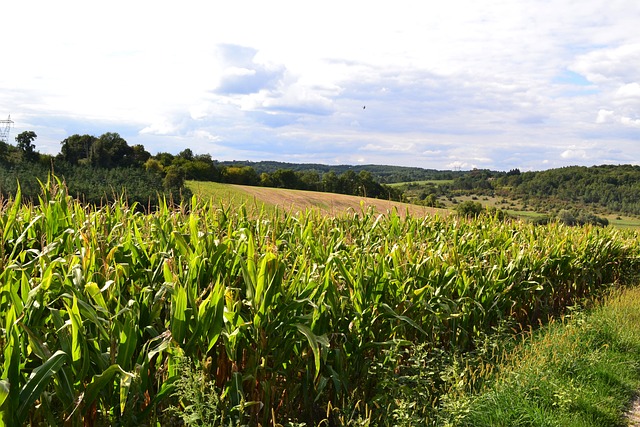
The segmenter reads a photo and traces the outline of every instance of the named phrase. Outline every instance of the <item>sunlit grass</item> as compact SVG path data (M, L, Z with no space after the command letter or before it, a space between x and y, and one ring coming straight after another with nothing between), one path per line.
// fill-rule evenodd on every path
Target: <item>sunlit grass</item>
M242 186L202 181L187 181L186 185L199 200L204 201L210 201L215 204L221 204L227 206L239 206L243 205L252 208L259 209L264 208L270 212L276 207L267 201L263 200L259 200L245 191Z
M508 356L508 361L499 375L494 386L483 393L469 398L462 398L464 411L458 411L453 407L448 417L460 426L596 426L602 427L626 425L625 414L630 402L640 389L640 287L635 287L613 295L607 299L604 305L586 313L579 311L563 322L557 322L537 332Z

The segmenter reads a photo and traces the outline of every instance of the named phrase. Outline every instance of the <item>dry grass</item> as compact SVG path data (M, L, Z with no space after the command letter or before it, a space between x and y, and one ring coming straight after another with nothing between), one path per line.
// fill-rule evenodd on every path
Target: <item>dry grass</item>
M329 193L261 187L190 181L186 185L200 198L213 198L216 202L245 204L251 206L255 206L259 208L263 206L268 210L277 207L282 210L290 211L294 213L316 208L324 214L333 216L342 214L352 210L358 211L372 207L378 212L383 213L396 209L402 217L407 211L410 215L420 217L430 214L447 215L449 210L432 208L404 203L385 200Z

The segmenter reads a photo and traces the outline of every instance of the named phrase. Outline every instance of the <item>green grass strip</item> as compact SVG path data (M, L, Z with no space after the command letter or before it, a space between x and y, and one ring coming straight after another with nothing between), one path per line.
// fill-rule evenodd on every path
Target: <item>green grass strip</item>
M627 426L626 412L640 389L640 288L631 288L612 296L601 306L589 312L578 313L565 322L558 322L542 329L510 355L507 364L491 388L475 396L450 399L450 404L445 408L444 425L473 426Z

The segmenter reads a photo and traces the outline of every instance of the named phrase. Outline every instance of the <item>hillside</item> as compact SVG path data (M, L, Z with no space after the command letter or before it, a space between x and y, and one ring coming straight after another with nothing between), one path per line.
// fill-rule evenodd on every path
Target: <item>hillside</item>
M350 209L358 211L363 208L373 207L376 212L384 213L396 209L401 216L408 212L413 216L423 216L427 214L448 214L447 210L385 200L338 194L251 186L193 181L186 181L187 186L198 198L212 198L215 202L222 201L222 203L243 203L249 207L254 206L259 209L263 206L268 209L273 209L277 207L284 210L296 212L311 209L317 209L325 214L338 215L346 212Z
M249 161L222 161L217 163L221 167L238 166L248 166L254 169L258 174L265 173L272 173L278 170L283 169L292 170L298 172L310 171L322 174L330 172L340 174L350 171L357 173L364 171L371 173L380 183L394 183L410 181L429 180L448 180L463 175L468 172L460 171L425 169L418 167L414 167L370 164L364 165L334 165L302 163L292 163L272 161L261 161L257 162Z

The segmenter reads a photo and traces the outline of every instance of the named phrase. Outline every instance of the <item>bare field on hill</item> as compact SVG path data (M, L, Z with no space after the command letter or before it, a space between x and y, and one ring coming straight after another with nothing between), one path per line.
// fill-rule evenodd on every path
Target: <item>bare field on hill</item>
M351 210L360 210L362 206L366 208L373 207L376 212L383 213L397 209L399 214L404 215L407 211L413 216L423 216L429 214L447 215L449 212L445 209L438 209L392 201L329 193L284 189L204 182L188 181L187 185L197 197L204 198L210 197L217 201L225 203L238 203L259 208L263 206L268 209L273 209L277 207L288 211L303 211L309 209L317 209L327 214L338 215Z

